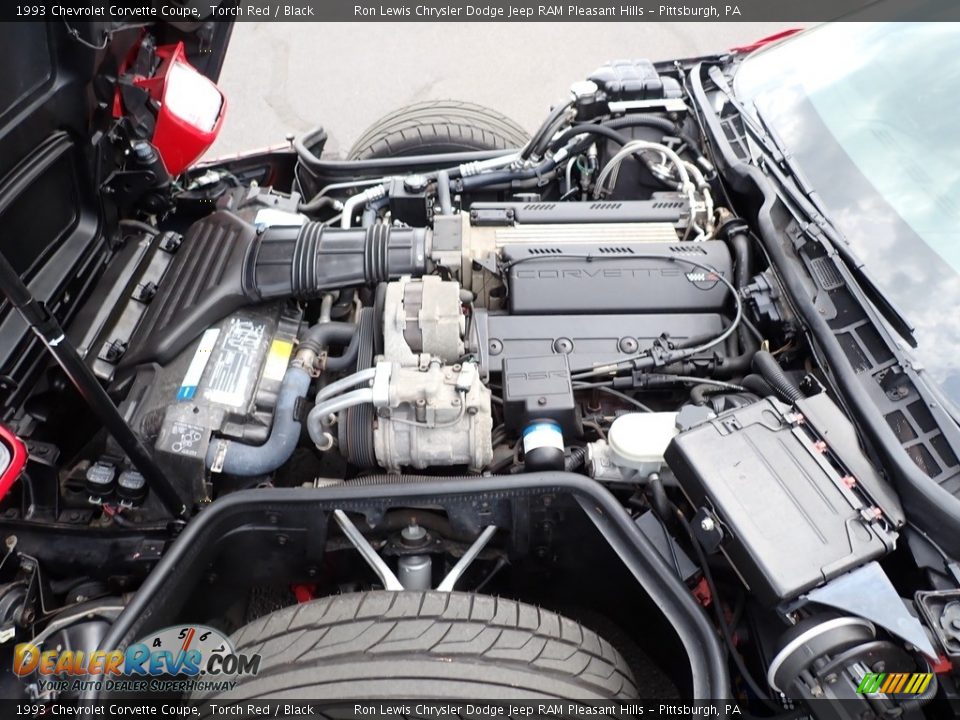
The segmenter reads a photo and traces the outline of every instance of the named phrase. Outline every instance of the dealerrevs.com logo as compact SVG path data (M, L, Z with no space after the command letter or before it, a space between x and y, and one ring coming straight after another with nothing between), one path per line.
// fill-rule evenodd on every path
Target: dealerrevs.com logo
M41 691L82 691L91 689L136 692L181 692L231 689L237 682L231 678L238 675L256 675L259 671L261 658L259 654L248 655L236 652L230 640L213 628L197 625L167 627L132 644L125 649L87 651L46 648L30 643L15 646L13 670L18 677L35 681Z

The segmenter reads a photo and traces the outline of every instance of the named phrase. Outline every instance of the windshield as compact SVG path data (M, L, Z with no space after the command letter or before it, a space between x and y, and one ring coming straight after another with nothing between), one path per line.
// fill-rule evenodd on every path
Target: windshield
M827 213L883 289L916 328L919 360L955 403L960 403L960 119L960 23L837 24L820 27L746 58L736 74L735 88L739 97L749 108L751 104L775 130L816 190Z

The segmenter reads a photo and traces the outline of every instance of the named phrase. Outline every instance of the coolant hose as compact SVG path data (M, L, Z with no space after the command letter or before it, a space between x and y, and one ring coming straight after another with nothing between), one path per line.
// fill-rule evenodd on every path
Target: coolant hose
M255 446L224 439L212 440L206 455L206 465L208 469L230 475L245 476L263 475L277 469L291 457L300 437L301 423L296 414L297 403L300 398L305 397L309 389L311 378L303 369L291 367L287 369L281 384L274 413L273 426L269 437L263 445Z
M341 355L332 357L328 355L325 365L326 372L341 372L355 367L356 361L358 355L361 338L359 333L355 333Z
M346 346L358 331L358 326L352 323L340 322L326 322L313 325L306 331L300 343L300 349L308 349L319 355L323 350L332 345L339 346Z
M762 376L781 397L791 403L795 403L805 397L801 390L786 374L770 352L760 350L754 355L752 363L753 369Z
M349 368L355 363L359 346L359 326L353 323L341 322L322 322L311 326L306 332L300 343L300 350L309 350L319 356L322 351L332 346L347 346L341 356L327 356L325 370L332 372L338 372Z
M749 283L752 275L752 267L750 251L750 242L748 236L742 232L735 232L729 236L729 241L728 239L735 262L734 275L734 284L737 289L741 289Z

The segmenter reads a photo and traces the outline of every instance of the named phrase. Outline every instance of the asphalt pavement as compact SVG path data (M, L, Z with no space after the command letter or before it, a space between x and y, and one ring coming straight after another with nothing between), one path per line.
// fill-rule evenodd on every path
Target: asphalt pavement
M211 158L284 142L287 133L299 134L322 124L329 134L328 156L344 155L365 127L393 109L419 100L456 99L481 103L507 114L531 132L538 126L550 106L564 97L569 85L610 59L646 57L655 60L702 55L747 43L797 24L784 23L279 23L237 22L219 84L228 98L228 113L220 137L206 157Z

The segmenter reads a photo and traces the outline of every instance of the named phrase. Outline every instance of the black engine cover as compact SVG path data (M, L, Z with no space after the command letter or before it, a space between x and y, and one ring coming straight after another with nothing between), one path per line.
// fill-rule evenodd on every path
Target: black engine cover
M625 244L609 247L592 244L547 246L543 245L518 245L503 248L504 259L511 264L508 277L510 312L515 315L601 314L719 312L731 301L729 290L717 277L732 278L732 259L727 245L720 241L679 243L651 242Z

